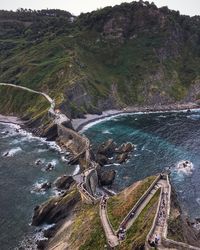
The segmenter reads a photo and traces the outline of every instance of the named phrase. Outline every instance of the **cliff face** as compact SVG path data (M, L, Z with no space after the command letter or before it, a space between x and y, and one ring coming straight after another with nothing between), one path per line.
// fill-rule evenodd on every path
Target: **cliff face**
M0 81L9 82L28 86L34 89L45 91L55 98L58 107L65 111L68 116L74 117L81 116L86 112L97 113L106 109L123 107L129 105L165 104L179 102L196 101L200 96L200 17L181 16L178 12L170 10L166 7L158 8L153 4L141 1L139 2L126 3L113 7L107 7L103 9L75 17L67 12L56 10L48 10L39 12L24 10L13 12L0 11L0 57L1 61L0 74Z

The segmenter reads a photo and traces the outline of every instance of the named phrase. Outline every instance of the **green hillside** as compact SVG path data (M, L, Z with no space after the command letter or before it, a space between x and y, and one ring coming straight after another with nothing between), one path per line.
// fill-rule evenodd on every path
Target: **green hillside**
M50 10L34 11L21 9L16 12L0 11L0 58L1 62L0 73L0 82L8 82L25 86L48 93L51 97L55 98L57 106L63 110L68 116L73 117L81 116L85 113L99 112L106 109L123 107L136 104L143 105L165 104L179 102L195 101L200 95L200 17L181 16L179 12L170 10L166 7L157 8L153 3L139 2L126 3L113 7L109 7L74 17L68 12L57 10ZM8 103L12 97L8 95ZM0 111L3 112L3 106Z

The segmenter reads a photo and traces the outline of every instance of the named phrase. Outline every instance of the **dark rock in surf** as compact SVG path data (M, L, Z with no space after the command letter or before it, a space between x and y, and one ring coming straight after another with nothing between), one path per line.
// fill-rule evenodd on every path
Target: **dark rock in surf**
M127 153L123 153L118 155L117 154L116 161L117 163L121 164L125 162L129 159L129 154Z
M72 176L68 176L64 175L60 177L54 182L54 185L59 189L65 189L65 190L69 189L71 185L75 183L75 181Z
M114 170L110 170L108 171L101 171L99 174L99 181L101 185L104 185L109 186L113 184L116 174L116 171Z

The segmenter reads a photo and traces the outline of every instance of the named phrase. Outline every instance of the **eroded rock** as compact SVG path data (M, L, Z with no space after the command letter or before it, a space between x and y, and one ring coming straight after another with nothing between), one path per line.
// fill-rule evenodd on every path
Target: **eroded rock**
M134 148L134 145L132 143L128 142L127 143L123 143L117 150L116 148L116 152L122 154L123 153L127 153L131 152Z
M107 185L109 186L113 184L116 174L116 171L114 170L110 170L108 171L103 171L99 173L99 180L101 185Z
M116 147L116 143L112 140L114 139L109 139L109 140L101 144L98 149L97 154L105 155L107 157L112 157L115 152Z
M60 177L54 182L54 183L57 188L60 189L65 189L65 190L70 188L71 185L75 183L75 182L72 176L68 176L64 175Z
M76 188L75 188L65 195L61 197L54 197L39 206L36 206L34 210L34 214L32 220L32 225L37 226L38 226L44 223L50 224L59 222L62 219L66 217L70 214L74 207L81 199L80 195Z
M117 154L116 161L117 163L121 164L125 162L129 159L129 154L127 153L123 153L118 155Z

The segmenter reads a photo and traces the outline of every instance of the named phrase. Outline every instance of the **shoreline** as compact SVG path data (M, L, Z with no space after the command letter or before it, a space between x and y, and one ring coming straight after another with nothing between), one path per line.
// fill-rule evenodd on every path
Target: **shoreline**
M20 125L20 126L24 125L24 122L20 119L18 117L12 116L7 116L0 114L0 123L5 123L9 124Z
M175 104L163 105L157 106L159 105L153 106L138 106L128 107L121 110L111 110L103 111L101 115L90 114L86 114L84 119L82 118L72 119L72 125L76 132L82 132L86 126L93 123L98 121L100 122L106 119L106 118L110 118L115 117L119 115L134 114L140 113L145 114L153 113L172 112L186 112L189 110L193 111L196 110L200 109L200 105L199 105L195 103L185 103L181 104Z

